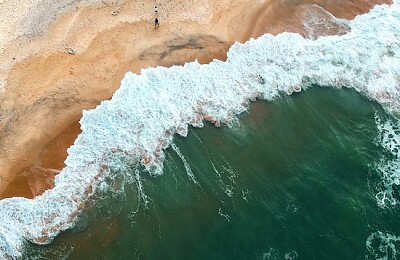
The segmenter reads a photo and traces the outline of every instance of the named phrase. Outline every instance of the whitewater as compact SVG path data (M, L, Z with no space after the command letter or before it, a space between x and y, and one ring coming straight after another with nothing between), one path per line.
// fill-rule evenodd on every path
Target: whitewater
M215 60L209 64L200 65L197 61L169 68L159 67L142 70L141 76L128 72L122 81L120 89L116 91L111 100L102 102L96 109L84 112L80 122L82 132L68 151L66 166L55 180L55 187L34 199L18 198L0 200L0 259L21 258L26 240L39 245L50 243L60 232L71 228L90 197L105 185L103 181L112 168L142 167L155 176L162 174L165 149L171 145L175 134L187 136L189 126L202 127L205 120L218 125L228 125L237 120L237 116L247 110L250 102L257 99L272 100L283 95L288 95L314 85L339 88L349 87L380 103L389 111L400 112L400 2L389 5L377 6L367 14L359 16L350 22L351 32L342 36L327 36L314 40L306 39L295 33L283 33L277 36L267 35L231 47L226 62ZM387 186L400 185L399 162L397 157L387 168L381 167L390 181ZM400 133L391 134L381 139L391 149L394 138L400 138ZM391 194L383 192L378 198L384 201ZM384 129L386 123L378 122ZM140 175L131 177L140 180ZM188 176L194 180L196 176Z

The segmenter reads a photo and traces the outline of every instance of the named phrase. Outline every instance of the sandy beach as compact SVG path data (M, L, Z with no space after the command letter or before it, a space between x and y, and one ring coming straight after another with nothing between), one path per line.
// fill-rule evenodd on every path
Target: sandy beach
M207 63L215 59L225 60L228 48L236 41L242 42L266 33L278 34L284 31L296 32L313 39L324 35L345 34L349 29L345 22L358 14L367 12L375 4L392 3L388 0L362 1L304 0L198 0L184 1L180 0L158 1L161 26L155 31L153 21L154 1L105 1L91 0L83 1L65 0L54 2L39 0L31 0L22 7L16 0L2 0L0 4L0 10L3 15L0 20L0 198L19 196L31 198L52 187L54 176L63 168L68 148L74 141L80 130L79 120L83 110L93 108L103 100L109 100L127 71L139 73L141 69L147 67L180 65L198 59L200 63ZM73 49L74 54L68 53L68 48Z

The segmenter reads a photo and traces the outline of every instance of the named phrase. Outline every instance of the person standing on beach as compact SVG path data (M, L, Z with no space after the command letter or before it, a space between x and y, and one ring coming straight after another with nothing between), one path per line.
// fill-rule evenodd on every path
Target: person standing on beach
M156 30L159 26L158 11L158 7L156 4L154 8L155 18L155 28Z

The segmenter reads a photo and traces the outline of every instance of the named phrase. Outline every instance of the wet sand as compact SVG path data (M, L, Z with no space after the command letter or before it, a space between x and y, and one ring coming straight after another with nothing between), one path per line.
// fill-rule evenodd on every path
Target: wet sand
M16 196L33 197L52 187L55 175L63 168L67 149L73 142L80 131L78 122L84 109L92 109L103 100L110 99L127 70L139 73L141 69L150 66L166 66L177 65L197 59L202 63L208 63L214 58L225 60L230 45L236 41L245 41L251 37L257 37L267 32L275 34L285 31L297 32L306 37L316 38L321 35L344 34L349 28L330 14L339 18L352 19L355 15L366 12L375 4L391 2L386 0L367 1L299 0L226 0L222 1L200 0L190 2L173 0L161 4L159 10L161 25L159 29L153 30L152 1L138 1L134 3L120 1L120 4L96 3L81 4L85 1L77 1L68 8L64 8L61 16L33 33L14 38L9 42L0 41L0 83L4 82L0 92L0 198ZM72 47L77 53L72 55L66 52L65 45ZM116 10L118 15L112 15Z

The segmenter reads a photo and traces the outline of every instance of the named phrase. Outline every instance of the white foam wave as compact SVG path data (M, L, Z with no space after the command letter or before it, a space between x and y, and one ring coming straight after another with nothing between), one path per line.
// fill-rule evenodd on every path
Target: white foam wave
M229 50L227 62L215 61L205 66L195 62L169 68L143 69L141 76L131 73L127 73L119 89L110 101L105 101L94 110L84 112L81 122L82 132L69 150L65 168L56 178L54 188L32 200L21 198L13 198L0 201L0 258L12 257L16 258L20 256L25 239L37 244L49 243L58 233L71 227L88 197L92 195L97 185L107 173L110 166L120 164L119 155L138 161L153 175L161 174L164 155L163 149L170 145L174 134L187 135L188 125L199 127L203 126L203 119L217 124L230 122L235 119L235 115L247 110L249 101L258 98L271 100L282 94L288 94L314 84L337 87L347 86L355 89L395 110L400 110L400 5L393 4L392 6L378 6L368 14L358 17L350 24L351 32L343 36L322 37L314 41L304 39L299 34L284 33L277 36L267 35L243 44L236 44Z

